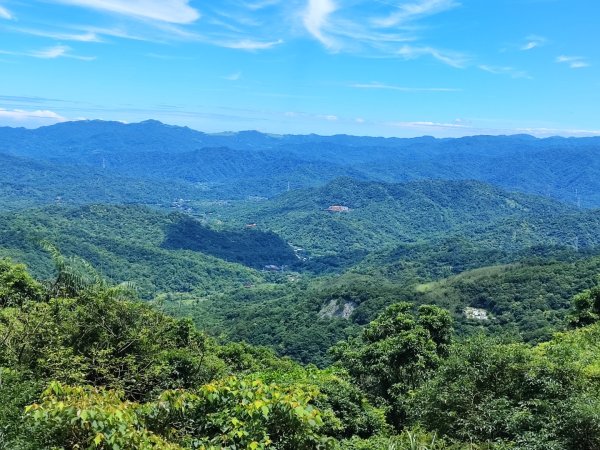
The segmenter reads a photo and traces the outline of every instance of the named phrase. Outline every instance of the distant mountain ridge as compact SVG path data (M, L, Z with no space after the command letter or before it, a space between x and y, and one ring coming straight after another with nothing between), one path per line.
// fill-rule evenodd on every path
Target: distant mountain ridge
M32 130L20 128L0 128L0 154L71 166L85 165L104 170L108 176L118 175L142 180L179 181L186 183L208 183L203 195L213 198L244 198L255 195L271 197L290 189L320 186L340 176L350 176L357 179L392 182L399 182L422 179L477 180L508 189L548 196L583 207L600 207L600 137L580 138L566 138L556 137L541 139L526 135L502 136L476 136L453 139L417 138L389 138L340 135L330 136L308 135L274 135L251 131L209 134L183 127L166 125L153 120L132 124L96 121L68 122ZM0 183L8 181L0 177Z

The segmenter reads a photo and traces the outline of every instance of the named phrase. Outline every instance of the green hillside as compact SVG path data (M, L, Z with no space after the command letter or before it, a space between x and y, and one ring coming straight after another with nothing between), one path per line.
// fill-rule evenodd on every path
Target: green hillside
M195 290L206 292L231 288L262 279L262 275L253 269L239 264L230 263L218 258L218 244L225 246L231 242L231 233L204 231L212 236L211 248L205 248L205 253L191 250L169 248L167 238L173 239L173 229L186 217L179 214L168 214L144 207L95 205L77 208L57 207L0 215L0 254L11 256L30 265L35 273L43 277L49 277L51 273L50 261L38 242L45 240L54 243L67 255L79 256L90 262L106 276L115 282L132 281L138 285L143 295L147 297L159 292L189 292ZM250 241L260 243L261 239L272 240L272 236L255 230L245 233ZM237 259L256 266L265 261L254 259L255 255L251 253L244 255L241 247ZM284 252L282 258L290 258L290 249L280 242L278 248L272 248L273 252ZM265 258L270 250L262 249L261 258ZM280 264L277 253L273 263ZM194 237L183 237L189 241ZM197 229L204 230L198 224Z
M294 191L258 204L250 204L244 208L223 210L224 215L242 223L257 223L260 228L274 231L290 242L305 249L317 271L330 266L348 266L361 260L367 253L408 244L417 244L451 237L464 238L489 250L499 250L506 253L537 245L577 246L581 249L592 248L599 243L596 232L600 227L600 214L593 211L583 211L545 198L516 193L510 193L478 182L466 181L426 181L396 184L357 181L347 178L340 178L321 188ZM345 212L328 212L329 206L343 206L350 209Z

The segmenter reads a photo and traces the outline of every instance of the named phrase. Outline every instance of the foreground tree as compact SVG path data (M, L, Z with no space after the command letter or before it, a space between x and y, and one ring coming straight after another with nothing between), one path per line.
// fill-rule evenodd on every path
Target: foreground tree
M407 303L399 303L391 306L365 328L360 336L338 345L332 349L333 356L366 393L374 400L383 402L391 407L391 417L394 424L400 428L406 415L403 407L404 400L409 391L422 384L438 366L442 358L448 354L452 333L452 320L448 312L434 306L422 306L413 314L413 306Z

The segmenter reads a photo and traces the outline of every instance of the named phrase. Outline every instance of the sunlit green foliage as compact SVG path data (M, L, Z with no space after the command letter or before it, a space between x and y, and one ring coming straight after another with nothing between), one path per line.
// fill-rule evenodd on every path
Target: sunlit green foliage
M4 259L0 259L0 307L5 306L14 306L22 304L25 300L40 300L42 296L42 286L30 276L24 265L15 265Z
M585 291L575 296L573 300L573 306L574 310L571 316L571 326L578 327L592 324L600 320L600 286L595 287Z
M191 319L174 319L132 298L133 292L107 284L86 261L64 257L55 247L48 247L56 266L54 278L44 285L37 282L20 266L3 259L0 264L0 345L0 448L13 450L64 449L132 450L159 449L303 449L368 450L383 449L594 450L600 447L600 323L596 323L596 287L575 296L573 314L578 329L556 334L551 340L535 345L477 335L463 341L454 338L452 314L436 306L393 303L355 335L333 347L331 353L337 364L326 369L301 365L270 350L243 343L220 344L196 329ZM370 301L369 292L377 293L376 302L384 306L397 291L384 286L363 291L356 287L370 278L358 274L349 285L345 279L313 294L318 298L361 305ZM303 281L273 287L273 303L284 290L303 289ZM316 310L306 302L306 319Z

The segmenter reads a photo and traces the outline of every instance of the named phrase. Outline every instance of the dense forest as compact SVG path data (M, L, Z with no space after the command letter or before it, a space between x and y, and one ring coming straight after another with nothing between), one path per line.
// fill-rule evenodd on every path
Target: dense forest
M328 449L596 449L600 447L598 366L600 362L600 216L597 177L596 139L535 138L528 136L479 136L457 139L390 139L348 136L270 135L254 132L208 134L151 121L134 124L83 120L30 130L0 127L0 449Z
M465 340L455 339L451 314L439 307L398 302L388 307L356 335L330 348L333 364L326 369L300 365L265 348L233 343L221 344L197 330L189 320L176 320L136 300L129 284L111 285L80 260L64 257L55 247L46 244L55 266L54 278L41 283L30 277L24 266L0 261L0 375L0 421L2 428L0 445L6 449L79 448L99 449L272 448L287 449L478 448L501 449L596 449L600 443L598 386L600 291L597 287L576 295L566 331L539 345L528 345L477 334Z

